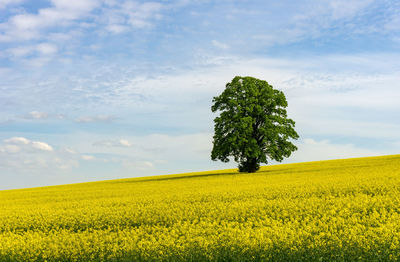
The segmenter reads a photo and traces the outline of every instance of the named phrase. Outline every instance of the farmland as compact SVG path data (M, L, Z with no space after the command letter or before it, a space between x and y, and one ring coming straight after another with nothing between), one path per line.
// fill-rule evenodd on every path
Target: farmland
M399 261L400 254L400 155L313 162L268 166L253 174L240 174L235 170L224 170L142 178L136 178L17 190L0 191L0 261L174 261L285 261L289 260L308 261Z

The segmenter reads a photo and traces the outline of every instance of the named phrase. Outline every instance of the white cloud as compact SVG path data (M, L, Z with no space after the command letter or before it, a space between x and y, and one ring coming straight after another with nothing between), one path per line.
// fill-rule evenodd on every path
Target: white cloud
M112 24L107 26L106 25L106 30L112 33L117 34L122 33L128 30L129 29L128 27L123 25Z
M58 170L62 170L67 171L80 165L75 155L67 153L63 150L57 151L52 148L48 143L40 141L35 141L22 137L13 137L5 140L4 139L2 145L0 142L0 171L10 170L14 174L19 174L21 173L35 175L49 174Z
M152 162L148 161L144 161L143 164L144 166L152 168L154 167L154 164Z
M31 141L23 137L11 137L13 138L5 139L4 141L5 143L10 144L21 144L26 145L31 143Z
M60 120L65 119L66 116L62 114L50 114L46 112L36 111L32 111L20 117L25 119L40 120L47 119L51 118Z
M64 151L70 154L76 154L76 151L70 148L65 148Z
M55 54L57 54L58 50L57 46L52 43L45 42L37 44L13 47L5 50L5 54L14 61L22 62L22 64L35 67L40 67L44 65L53 60Z
M32 141L26 138L22 137L11 137L13 138L6 139L5 138L4 143L14 145L24 145L26 149L27 148L30 148L37 149L45 151L53 151L53 148L49 145L46 143L38 141Z
M119 142L120 145L123 146L127 147L131 147L132 145L129 141L124 139L120 139Z
M1 0L0 3L0 9L5 9L5 8L13 5L17 5L21 3L27 1L25 0Z
M19 146L15 145L11 145L13 144L4 146L4 152L11 153L16 153L20 151L22 149Z
M3 75L9 74L11 71L11 69L10 68L0 67L0 76ZM1 57L1 52L0 55Z
M99 140L99 142L94 143L95 147L93 147L89 144L86 145L82 144L81 151L90 151L97 154L110 154L114 157L118 156L126 162L130 162L134 163L132 166L139 161L150 161L155 167L159 164L173 163L189 161L202 161L209 162L209 155L212 145L212 133L193 133L195 134L177 135L154 134L139 136L129 136L129 144L135 143L135 146L130 150L123 150L117 140ZM84 140L90 139L89 136ZM103 148L107 146L107 150Z
M48 43L40 43L42 44L38 44L36 48L38 52L42 54L43 55L48 55L55 54L57 51L58 50L56 45Z
M46 143L38 141L32 141L32 147L40 150L47 151L53 151L53 148L51 146Z
M59 157L55 157L53 160L53 164L59 169L62 170L67 171L73 168L78 168L79 166L79 162L73 159L74 160L67 160Z
M103 101L106 103L131 104L134 95L140 94L147 98L146 102L154 109L152 102L156 102L158 107L162 103L172 106L175 104L181 106L186 103L190 103L196 99L215 96L235 75L248 75L267 80L277 88L287 90L288 95L293 96L289 102L293 104L293 99L298 100L298 107L301 103L309 105L317 104L322 107L342 105L355 107L376 108L398 108L398 101L400 93L398 91L400 78L394 69L400 66L396 60L399 55L389 54L379 55L354 55L340 58L326 57L311 57L307 59L294 60L278 59L233 59L220 65L209 66L185 72L179 72L147 78L141 76L132 78L123 79L117 83L109 83L111 88L107 89L102 97L115 99L115 103L111 100Z
M121 139L117 140L107 140L97 141L93 143L93 146L108 147L132 147L132 145L128 140L124 139Z
M110 136L90 133L85 133L80 136L78 140L72 142L78 152L89 152L83 155L96 156L95 160L99 163L99 170L104 165L113 165L115 170L119 170L116 178L125 176L129 177L173 173L195 170L209 169L221 167L226 167L226 165L216 162L210 161L210 152L212 145L212 133L200 133L181 135L154 134L138 136L128 135L123 139L135 145L128 150L124 147L118 146L114 146L120 139L107 140ZM105 146L93 146L93 140L102 142L100 144ZM235 166L235 163L229 163L228 167ZM112 143L103 143L106 141L112 141Z
M220 49L228 49L229 47L227 44L220 42L216 40L212 40L212 44L216 47Z
M349 19L352 18L361 12L372 3L375 1L371 0L355 0L351 1L343 0L334 0L329 2L329 4L331 16L333 20L345 19Z
M162 3L154 2L148 2L140 3L131 1L119 2L118 1L114 2L106 1L106 6L103 8L101 17L98 18L101 23L105 26L106 30L114 34L117 34L129 31L133 28L148 28L152 26L154 21L158 20L162 18L161 12L165 7Z
M128 19L128 24L132 25L133 27L137 27L139 28L151 26L151 24L150 20L154 19L158 19L162 16L158 13L163 7L164 6L160 3L154 2L147 2L140 4L135 3L131 2L126 2L123 7L124 12L125 11L129 18Z
M385 24L383 28L385 30L390 32L391 31L393 32L400 31L400 18L397 11L392 16L388 18L388 20Z
M28 115L30 118L35 119L44 119L48 118L48 113L44 112L35 111L31 111Z
M75 119L75 122L80 123L85 123L102 122L111 122L117 119L116 117L108 115L99 115L97 116L83 116Z
M313 161L321 160L338 159L358 157L376 156L381 155L387 154L386 152L382 152L377 150L373 150L365 148L360 148L351 143L347 144L337 144L333 143L328 140L322 140L318 141L311 138L304 138L298 143L296 143L298 147L298 151L295 151L291 157L285 161L286 163Z
M248 75L266 80L276 88L284 91L289 103L289 116L295 120L297 129L302 137L321 137L344 136L348 138L357 138L394 139L398 138L399 123L392 120L397 118L396 112L400 111L400 84L400 77L396 71L400 66L400 57L396 54L381 54L368 54L312 57L297 59L234 59L221 65L215 65L157 75L132 77L123 74L119 81L109 80L104 81L105 88L87 88L81 92L71 93L70 100L83 96L90 97L95 96L97 104L88 104L87 109L97 105L108 105L110 109L123 108L119 113L136 114L144 130L156 126L183 130L211 132L213 115L210 110L211 99L222 91L226 83L236 75ZM117 139L101 138L103 139L90 139L92 145L100 146L117 147L122 143ZM83 123L112 121L113 117L85 116L74 121ZM139 144L128 136L122 136L138 148ZM138 94L144 97L143 101L137 99ZM140 117L147 113L150 117ZM120 116L125 120L127 116ZM91 152L89 147L86 152ZM74 86L74 82L68 85Z
M52 116L55 117L57 119L61 120L66 118L67 117L63 114L56 114Z
M117 145L119 144L114 141L106 140L102 140L104 141L97 141L93 143L93 146L109 147L112 147L116 145L117 143Z
M125 168L129 170L133 170L142 172L143 171L155 172L154 171L155 166L152 162L148 161L134 161L130 159L124 159L121 161L121 165Z
M72 0L68 1L62 0L54 0L52 2L53 6L48 8L43 8L39 10L37 14L32 14L28 13L20 14L11 17L7 22L0 24L0 28L4 33L0 35L0 41L6 41L27 40L40 38L43 29L54 27L65 26L75 20L83 17L96 7L98 6L98 1L94 0ZM45 50L49 50L47 47Z
M298 129L300 129L302 133L315 136L341 136L366 139L369 138L379 139L383 141L387 139L395 139L399 137L400 124L376 120L372 121L360 120L361 116L350 118L346 113L346 111L341 111L343 112L342 116L336 115L331 116L321 114L317 115L304 111L303 117L300 112L295 114L294 118L296 121ZM311 117L308 120L307 117Z
M206 14L199 9L194 21L209 20L208 27L199 28L206 35L192 46L190 38L196 34L192 25L175 25L176 20L170 16L167 27L173 30L159 36L162 41L154 44L158 52L166 51L168 57L176 50L169 44L183 39L182 56L186 56L185 45L189 45L194 54L181 65L178 60L165 61L162 56L155 62L151 59L141 68L140 59L133 64L127 62L137 50L147 52L147 41L153 40L157 28L149 34L141 32L158 23L166 11L172 11L171 4L164 2L160 3L108 0L101 2L62 0L49 2L52 6L38 10L36 14L21 10L0 25L0 40L15 42L6 44L0 56L12 61L25 61L38 66L52 60L56 66L45 71L34 70L23 76L23 70L0 68L2 89L0 96L3 123L7 116L17 114L21 116L32 109L32 105L41 100L40 108L27 114L28 119L49 119L58 117L51 113L56 108L78 117L72 119L79 123L112 122L116 117L99 114L112 112L121 117L115 128L111 123L100 131L90 124L76 132L69 132L72 124L59 121L61 133L46 134L51 140L66 144L64 150L53 144L16 137L0 143L0 167L13 166L11 172L24 169L28 175L35 168L46 174L52 168L65 170L78 166L80 160L96 160L95 179L101 179L97 172L110 172L102 164L119 165L115 176L149 175L194 170L200 170L236 166L235 162L228 165L209 161L212 144L212 118L216 116L210 113L211 101L235 75L249 75L266 80L275 87L284 91L289 103L289 116L295 120L301 137L311 138L299 142L299 151L289 161L300 161L390 153L397 144L380 151L371 143L384 144L391 140L399 141L397 114L400 109L399 74L400 58L397 53L368 53L352 55L323 55L318 48L319 56L296 56L285 59L260 58L254 59L245 56L268 45L308 40L323 47L327 36L351 34L365 30L364 14L370 6L370 1L309 1L278 14L270 14L265 29L260 21L260 26L249 29L259 41L246 41L241 47L234 41L238 38L251 39L235 32L223 31L226 36L219 34L225 27L212 27L215 13ZM107 32L114 34L130 33L132 42L121 42L129 48L126 58L110 53L113 41L100 42ZM396 15L392 16L382 13L374 18L386 17L381 30L398 31L398 12L387 12ZM30 133L39 125L32 121L23 121ZM218 52L224 53L238 49L238 58L231 55L213 55ZM253 15L264 14L264 10L238 10ZM338 136L358 143L337 144ZM360 148L361 141L374 140L365 148ZM196 49L204 43L212 51ZM83 48L79 42L80 37L87 37ZM83 140L82 129L90 133ZM180 16L181 10L174 9L172 13ZM241 12L231 18L241 17ZM33 42L21 43L32 38ZM353 50L344 48L343 53ZM98 32L101 36L91 37ZM243 52L236 47L246 48ZM81 61L75 61L75 54ZM9 6L10 1L2 2Z
M271 19L271 25L265 33L253 35L253 39L260 41L266 46L270 46L291 43L295 43L307 39L319 39L328 38L339 31L342 33L350 35L363 33L371 31L370 27L361 23L354 26L354 20L358 17L362 17L365 13L373 4L375 0L356 0L352 1L340 0L321 1L313 0L296 5L295 12L288 12L279 19Z
M94 156L90 155L83 155L82 154L81 159L87 161L92 161L96 159Z
M106 104L113 112L117 112L125 123L128 115L136 114L144 130L148 127L172 127L178 130L200 130L209 131L212 126L212 115L209 108L212 97L218 95L223 89L226 83L236 75L248 75L266 80L275 87L284 91L289 103L289 116L295 120L302 136L322 136L343 135L356 137L395 138L400 124L390 119L396 119L396 113L400 108L399 76L400 58L398 54L382 54L332 55L315 57L286 59L244 59L234 58L220 65L199 66L188 70L176 70L167 74L155 74L150 77L143 76L131 76L131 70L121 74L117 81L106 76L94 84L83 78L65 82L65 86L77 87L72 91L66 88L62 94L62 100L67 100L73 105L81 103L84 96L86 105L82 107L84 112ZM117 118L109 115L80 116L74 120L79 123L110 122ZM116 139L102 138L97 141L108 141L109 146L120 142ZM25 101L22 95L13 97L11 92L7 100ZM136 141L129 138L129 136L121 135L130 142L137 146ZM43 94L55 92L43 86ZM55 86L57 81L50 82L49 86ZM29 85L22 93L29 93ZM146 114L158 120L142 116ZM127 69L117 68L123 72ZM90 147L95 139L91 139Z
M23 47L19 47L9 48L7 51L8 53L15 57L23 57L31 54L34 50L33 46L21 46Z

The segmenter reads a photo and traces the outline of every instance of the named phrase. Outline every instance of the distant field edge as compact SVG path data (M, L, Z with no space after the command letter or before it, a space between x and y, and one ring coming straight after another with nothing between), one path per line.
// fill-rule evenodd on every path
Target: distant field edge
M81 182L68 184L64 184L45 186L31 187L27 188L13 189L0 190L0 192L12 191L21 190L28 190L45 188L62 187L66 186L94 184L114 182L125 182L129 181L134 182L140 182L164 180L169 180L189 178L202 177L220 175L230 175L239 174L237 168L232 169L225 169L217 170L199 171L189 172L174 174L170 174L150 176L139 177L123 178L104 180L87 182ZM335 159L325 160L309 161L292 163L268 165L260 167L260 170L252 174L257 174L257 172L266 172L270 170L276 171L282 169L287 169L291 167L297 167L305 165L324 164L333 164L336 162L345 162L349 161L349 163L359 160L370 160L374 159L378 160L383 159L387 159L400 158L400 154L393 154L389 155L374 156L362 157L358 157Z

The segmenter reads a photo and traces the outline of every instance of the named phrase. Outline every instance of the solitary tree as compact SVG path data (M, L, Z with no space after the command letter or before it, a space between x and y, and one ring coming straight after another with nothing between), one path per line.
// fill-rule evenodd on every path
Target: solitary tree
M259 168L261 163L268 164L268 158L281 162L284 157L289 157L293 151L297 150L296 146L289 141L292 139L298 139L298 135L294 128L295 122L287 117L287 102L283 92L275 89L265 81L250 77L244 77L236 76L231 82L226 84L226 88L221 95L213 98L212 112L220 111L220 115L214 119L215 124L214 128L215 132L213 139L213 148L211 154L211 160L220 160L223 162L230 162L228 157L233 156L235 161L239 163L239 172L256 172Z

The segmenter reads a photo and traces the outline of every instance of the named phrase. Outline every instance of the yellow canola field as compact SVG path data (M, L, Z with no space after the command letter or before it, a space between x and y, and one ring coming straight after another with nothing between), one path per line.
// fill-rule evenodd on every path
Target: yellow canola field
M400 254L400 155L389 156L313 162L262 167L261 171L254 174L239 174L234 170L227 170L154 177L117 180L18 190L0 191L0 261L267 261L399 261Z

